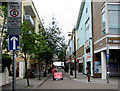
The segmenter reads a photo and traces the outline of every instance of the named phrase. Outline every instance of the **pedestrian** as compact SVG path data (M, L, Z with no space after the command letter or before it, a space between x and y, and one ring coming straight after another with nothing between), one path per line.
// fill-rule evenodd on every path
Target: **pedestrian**
M90 81L90 67L86 67L87 74L88 80L89 83Z
M53 76L53 80L55 80L54 75L55 72L57 72L55 68L55 66L52 70Z

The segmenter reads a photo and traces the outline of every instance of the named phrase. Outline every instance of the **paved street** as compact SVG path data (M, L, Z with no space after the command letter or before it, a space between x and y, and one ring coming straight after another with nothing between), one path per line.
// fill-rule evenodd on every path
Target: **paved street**
M106 80L102 80L101 78L91 78L91 82L87 82L87 78L86 75L81 74L83 73L77 73L77 79L74 78L74 73L73 76L70 76L69 73L65 73L64 76L64 80L54 80L53 82L52 75L49 74L47 77L42 77L41 80L38 80L38 77L34 78L32 78L30 79L30 83L31 87L27 88L29 87L26 87L26 79L21 79L16 81L16 88L19 90L24 89L28 90L26 89L31 90L29 89L34 90L32 89L36 90L51 89L55 90L56 89L72 89L70 90L75 89L92 89L90 90L95 89L106 89L106 90L103 91L108 91L107 88L110 91L117 91L118 87L118 79L115 77L110 78L110 83L106 83ZM5 90L6 89L12 89L12 83L8 83L10 84L3 86L3 90L4 89L3 91ZM117 90L114 90L115 89Z
M49 73L47 76L48 77L43 77L43 73L42 72L42 76L40 81L38 76L37 74L35 78L29 78L30 86L31 87L27 87L27 80L26 79L22 79L16 80L16 89L33 89L37 86L44 83L45 80L46 82L46 78L47 80L50 75ZM12 82L9 83L9 84L2 86L2 89L5 90L7 89L8 90L12 89Z
M64 80L57 80L53 81L52 78L52 76L43 84L40 86L36 87L36 89L118 89L118 84L117 83L115 84L110 84L112 83L107 84L101 81L100 83L90 82L90 83L86 81L88 80L84 80L85 76L86 75L81 75L83 76L83 80L82 78L78 80L79 79L74 79L74 76L72 76L72 77L67 74L64 75Z

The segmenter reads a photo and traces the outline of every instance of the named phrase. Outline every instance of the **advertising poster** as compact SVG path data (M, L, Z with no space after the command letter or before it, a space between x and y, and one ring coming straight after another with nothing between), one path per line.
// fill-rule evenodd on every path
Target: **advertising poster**
M101 62L94 62L94 73L101 73Z

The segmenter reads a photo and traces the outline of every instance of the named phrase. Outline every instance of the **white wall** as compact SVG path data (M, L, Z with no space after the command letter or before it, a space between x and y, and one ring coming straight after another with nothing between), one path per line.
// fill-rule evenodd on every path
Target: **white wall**
M25 63L26 62L22 61L20 62L19 63L19 78L24 78L25 76ZM28 67L26 68L31 69L31 65L28 61L27 66Z
M27 68L30 69L31 69L31 65L29 61L27 64Z
M19 62L19 78L24 78L25 74L25 62Z
M7 66L4 70L4 73L0 73L0 86L4 85L9 83L9 72Z

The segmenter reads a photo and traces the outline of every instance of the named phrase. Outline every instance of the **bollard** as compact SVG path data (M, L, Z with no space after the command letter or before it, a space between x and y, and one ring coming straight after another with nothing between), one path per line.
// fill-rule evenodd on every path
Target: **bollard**
M88 82L90 82L90 74L88 72Z
M70 71L70 75L73 75L73 71L71 69Z

